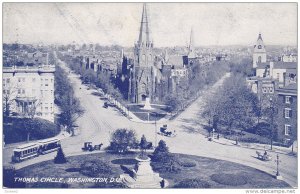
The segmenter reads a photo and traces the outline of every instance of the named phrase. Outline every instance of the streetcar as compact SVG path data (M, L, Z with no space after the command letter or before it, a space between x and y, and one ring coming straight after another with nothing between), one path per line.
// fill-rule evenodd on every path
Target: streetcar
M19 146L13 150L13 154L12 159L13 162L20 162L22 161L30 158L39 156L41 154L46 154L55 151L59 149L61 145L60 144L60 139L56 138L51 138L49 139L41 140L35 143L30 143Z
M12 159L13 162L20 162L26 159L37 156L38 154L38 150L40 145L36 143L31 143L27 144L19 146L13 150L13 154Z
M46 154L50 152L57 151L60 147L60 140L57 138L50 138L52 139L47 139L38 141L39 147L39 151L38 149L39 154Z

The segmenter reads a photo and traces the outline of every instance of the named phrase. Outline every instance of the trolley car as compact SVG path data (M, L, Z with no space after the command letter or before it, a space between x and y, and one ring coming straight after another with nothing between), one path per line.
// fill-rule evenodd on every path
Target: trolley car
M15 162L20 162L22 161L30 158L39 156L41 154L46 154L50 152L56 151L61 146L60 144L60 140L56 138L53 138L49 139L41 140L35 143L31 143L23 145L20 146L14 149L13 152L12 161Z

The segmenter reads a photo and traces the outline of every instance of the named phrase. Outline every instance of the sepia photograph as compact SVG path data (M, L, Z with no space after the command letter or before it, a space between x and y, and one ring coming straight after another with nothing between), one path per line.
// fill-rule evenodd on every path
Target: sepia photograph
M220 192L239 189L240 193L295 193L298 188L297 97L298 43L298 4L294 2L217 2L213 3L203 2L126 2L89 2L2 2L2 173L2 187L6 193L33 190L44 193L44 189L84 189L102 191L101 189L153 189L160 190L197 189L199 193L216 189Z

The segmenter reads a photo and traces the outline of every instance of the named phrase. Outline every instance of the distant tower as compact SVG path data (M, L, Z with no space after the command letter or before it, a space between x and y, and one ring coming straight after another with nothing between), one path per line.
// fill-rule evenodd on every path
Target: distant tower
M134 64L132 77L131 82L131 87L130 94L132 102L139 103L144 102L147 97L151 99L152 95L153 69L154 64L153 47L153 42L151 38L149 26L149 19L147 13L147 8L145 3L143 9L140 29L138 42L135 44L134 53Z
M194 46L194 39L193 28L191 29L190 40L189 46L188 50L189 48L188 53L188 58L194 59L195 58L196 58Z
M263 41L261 34L260 32L257 40L256 45L254 45L253 60L253 68L256 68L258 63L265 63L267 60L265 47Z

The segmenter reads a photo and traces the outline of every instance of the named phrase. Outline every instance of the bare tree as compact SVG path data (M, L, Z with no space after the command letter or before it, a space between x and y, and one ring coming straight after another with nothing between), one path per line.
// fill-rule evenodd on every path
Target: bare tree
M3 110L4 116L8 117L10 115L13 102L14 102L15 98L14 98L17 91L17 87L14 86L10 84L6 85L3 89Z

